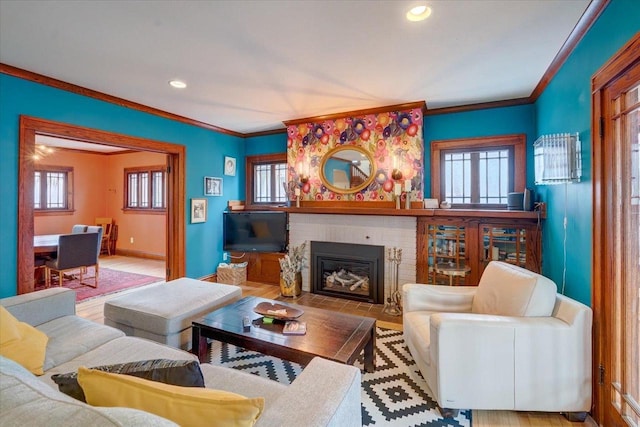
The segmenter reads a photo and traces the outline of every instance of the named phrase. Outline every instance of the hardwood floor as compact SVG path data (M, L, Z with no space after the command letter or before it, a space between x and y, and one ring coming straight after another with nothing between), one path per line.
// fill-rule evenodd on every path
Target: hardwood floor
M377 326L390 329L402 330L402 317L394 317L386 315L382 312L382 306L305 293L297 298L280 297L279 286L250 282L241 285L243 296L256 296L304 305L329 309L342 312L368 316L377 318ZM473 427L557 427L582 426L597 427L596 423L590 418L583 424L569 422L560 414L550 413L473 410ZM114 255L100 258L100 266L160 277L164 277L164 261L141 259ZM105 301L117 295L122 295L141 288L130 289L118 293L100 297L79 303L76 307L77 315L104 324L103 308Z

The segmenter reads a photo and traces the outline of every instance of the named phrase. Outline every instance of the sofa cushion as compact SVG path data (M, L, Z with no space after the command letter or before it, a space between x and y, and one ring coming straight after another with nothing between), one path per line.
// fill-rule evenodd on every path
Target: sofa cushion
M55 374L62 374L70 372L76 372L80 366L99 366L116 364L139 360L163 359L182 360L197 360L196 356L188 352L163 345L145 339L132 337L123 336L115 339L104 344L46 372L46 375L39 377L39 380L47 383L56 390L58 387L50 377Z
M114 373L131 375L137 377L168 384L189 387L205 387L204 379L198 362L193 360L182 360L157 359L153 360L140 361L94 367L91 369ZM84 393L77 380L77 371L64 374L56 374L52 375L52 379L58 386L60 391L82 402L86 402Z
M260 398L249 399L234 393L203 388L183 387L164 384L126 375L121 375L79 367L78 380L82 387L89 403L96 406L117 407L130 407L147 411L171 420L183 426L198 426L210 424L213 420L217 426L253 426L264 409L264 399Z
M2 306L0 306L0 355L4 356L19 363L33 373L37 375L42 375L47 343L49 339L46 334L42 333L32 326L19 321Z
M492 261L485 268L472 303L472 313L523 317L550 316L554 307L557 289L555 283L546 277L525 269L504 262Z
M98 427L108 427L123 426L140 427L153 426L164 427L177 426L173 422L149 413L137 410L124 408L95 408L75 400L63 394L42 382L20 365L6 358L0 356L0 415L2 414L0 424L4 427L47 426L83 427L87 426Z
M44 366L44 370L47 371L54 367L73 359L99 346L116 338L124 336L122 331L74 315L70 315L57 318L37 326L37 329L45 333L49 338Z

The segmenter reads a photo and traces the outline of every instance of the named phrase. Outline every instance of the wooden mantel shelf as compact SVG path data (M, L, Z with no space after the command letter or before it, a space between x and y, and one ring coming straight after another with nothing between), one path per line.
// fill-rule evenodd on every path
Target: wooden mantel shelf
M298 208L294 207L284 208L275 208L293 214L321 214L344 215L368 215L391 216L435 217L479 218L516 219L528 219L532 220L541 219L545 219L546 215L537 211L489 210L461 209L410 209L376 208L336 207L331 208L327 207L303 207Z

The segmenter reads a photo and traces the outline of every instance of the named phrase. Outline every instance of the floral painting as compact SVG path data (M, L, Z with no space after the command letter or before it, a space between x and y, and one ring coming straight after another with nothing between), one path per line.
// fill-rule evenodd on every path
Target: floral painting
M289 192L290 199L294 199L295 189L299 187L302 200L329 201L337 200L354 201L393 201L394 184L399 183L405 188L406 180L410 181L414 200L422 200L423 194L424 148L422 135L423 117L421 109L417 109L387 112L356 117L350 117L314 123L297 124L288 126L287 153ZM333 192L324 186L320 178L320 167L323 156L328 152L342 145L350 145L359 147L370 153L374 160L373 171L375 178L368 187L354 194L342 194ZM401 172L401 177L393 170Z

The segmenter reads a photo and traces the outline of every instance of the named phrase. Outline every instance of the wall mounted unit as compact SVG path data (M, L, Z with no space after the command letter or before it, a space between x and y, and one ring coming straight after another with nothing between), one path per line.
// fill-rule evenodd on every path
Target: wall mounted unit
M549 185L575 182L579 182L581 177L581 145L578 132L574 134L568 133L560 133L540 136L534 143L535 177L535 181L536 185Z

